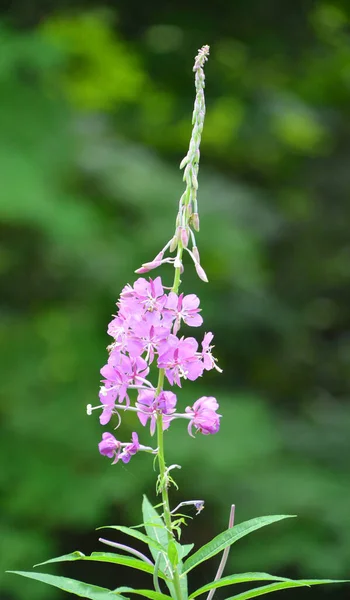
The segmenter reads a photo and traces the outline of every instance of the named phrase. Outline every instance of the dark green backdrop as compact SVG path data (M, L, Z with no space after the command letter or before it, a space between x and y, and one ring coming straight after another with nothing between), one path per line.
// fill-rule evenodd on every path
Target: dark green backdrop
M34 563L73 550L101 549L95 528L106 523L139 523L141 495L146 491L154 501L154 475L149 457L136 457L130 465L113 467L96 452L101 430L96 416L87 418L84 406L96 403L100 369L106 358L106 326L121 288L134 278L133 271L155 255L171 234L178 200L183 188L178 165L187 149L193 100L192 62L198 48L208 42L212 54L206 68L207 117L203 139L199 197L202 228L197 240L210 285L200 282L188 264L183 289L201 295L205 329L216 333L216 349L224 374L210 373L197 384L183 387L184 406L202 395L215 395L221 404L222 428L218 436L190 439L179 423L166 436L169 462L181 463L174 503L186 498L205 498L206 508L184 533L186 541L203 542L226 526L231 502L237 505L237 522L260 514L291 513L300 517L243 540L232 550L230 569L267 570L292 576L350 577L350 406L349 402L350 330L350 8L348 2L289 0L143 2L128 0L111 3L16 1L3 6L0 28L1 316L1 449L0 578L4 600L51 600L55 593L47 587L3 574L5 569L29 570ZM130 572L75 567L64 572L104 585L131 583ZM289 598L347 598L344 588L289 593ZM124 417L121 436L128 438L134 426L133 415ZM198 583L204 582L205 570L198 574Z

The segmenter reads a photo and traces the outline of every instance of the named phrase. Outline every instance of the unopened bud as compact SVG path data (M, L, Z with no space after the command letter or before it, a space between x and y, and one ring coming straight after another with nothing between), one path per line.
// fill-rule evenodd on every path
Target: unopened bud
M187 164L185 169L184 171L183 180L189 185L191 185L192 177L192 166L191 164Z
M189 238L187 229L184 227L182 227L181 230L181 241L184 248L186 248L188 245Z
M174 261L174 267L176 268L180 268L180 270L182 266L182 262L179 256L176 256L175 260Z
M195 230L195 231L199 231L200 227L200 224L199 217L198 213L192 213L191 218L192 223Z
M199 252L197 246L193 246L192 251L193 254L197 262L200 263L200 257Z
M149 271L158 267L162 264L163 260L164 252L162 251L153 259L155 260L145 263L143 263L141 268L135 271L135 273L142 274L146 273Z
M174 237L172 239L169 250L170 252L174 252L176 250L178 243L178 239L176 235L174 235Z
M186 191L185 191L180 198L179 203L180 207L181 206L185 203L186 203L187 196Z
M183 169L188 162L189 158L188 160L188 155L186 155L182 160L180 164L180 169Z
M195 268L198 275L200 279L204 281L204 282L208 282L208 279L204 270L199 263L195 262Z

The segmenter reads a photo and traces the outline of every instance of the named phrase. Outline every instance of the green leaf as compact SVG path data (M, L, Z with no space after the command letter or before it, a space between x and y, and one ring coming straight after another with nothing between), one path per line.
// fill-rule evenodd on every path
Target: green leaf
M33 572L11 571L6 572L19 575L28 578L43 582L47 584L80 597L87 598L91 600L111 600L111 590L89 584L65 577ZM116 598L123 598L120 594L115 594Z
M127 556L112 553L94 552L89 557L77 551L70 554L54 558L35 566L40 566L53 563L62 562L67 562L81 560L85 561L104 562L118 564L140 570L148 573L153 574L154 570L153 566L141 560ZM163 572L159 569L158 576L165 580L167 579Z
M179 554L180 559L182 559L184 558L190 553L194 546L194 544L188 544L182 545L178 543L177 542L177 546Z
M149 590L141 589L137 590L129 587L119 587L113 592L120 593L131 593L144 596L145 597L150 599L151 600L171 600L171 596L157 592L153 590Z
M153 507L148 500L146 496L144 496L142 506L143 517L144 521L144 525L148 536L160 546L165 554L167 554L168 540L168 534L164 523L161 517ZM155 561L157 559L158 553L154 548L150 547L150 550Z
M168 534L163 520L148 500L145 495L143 499L142 509L145 528L148 536L150 537L161 545L163 549L163 554L159 563L160 569L165 570L167 567L166 558L168 554ZM187 586L187 577L182 575L180 582L182 594L185 599L188 595ZM175 597L175 591L172 583L167 583L168 588L172 597ZM150 550L156 562L158 553L154 548L150 547ZM182 572L183 566L181 561L178 566L180 573Z
M343 580L297 580L295 581L291 580L279 583L272 584L253 589L228 598L225 600L248 600L255 597L284 589L306 586L335 583L345 583L349 581Z
M74 551L72 553L53 558L43 562L35 564L34 568L48 564L58 562L66 562L86 559L86 555L83 553L79 551Z
M203 562L222 551L228 546L234 543L243 537L260 528L278 521L295 516L293 515L274 515L272 516L266 516L252 519L239 524L223 532L214 538L209 542L203 546L188 559L185 562L183 572L184 574Z
M230 585L252 581L270 580L273 581L292 581L289 579L275 576L260 572L252 573L254 572L249 572L245 573L237 574L230 575L207 584L198 589L192 593L189 597L189 599L193 599L199 595L205 593L210 590Z
M179 555L176 542L174 540L170 540L168 546L168 553L169 559L173 567L177 566L179 562Z
M113 529L119 531L139 540L145 542L151 549L151 546L159 551L165 550L161 544L151 537L146 535L139 531L128 527L120 526L107 526L105 527L100 527L97 529Z

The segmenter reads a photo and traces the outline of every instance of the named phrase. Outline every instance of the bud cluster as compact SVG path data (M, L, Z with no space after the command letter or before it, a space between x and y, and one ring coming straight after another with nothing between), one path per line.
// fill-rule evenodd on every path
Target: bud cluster
M194 233L199 231L200 225L198 211L198 202L197 198L201 135L203 130L205 114L205 100L204 96L205 78L203 67L209 55L209 46L204 46L199 51L194 65L196 94L192 120L193 128L188 152L180 164L180 169L184 169L183 179L186 184L186 188L180 199L176 223L175 233L165 246L152 261L145 263L135 272L143 274L165 263L171 263L182 272L183 268L182 258L183 250L187 251L192 258L198 276L204 281L208 281L206 274L200 263L200 257ZM176 258L164 257L167 250L171 253L176 252Z

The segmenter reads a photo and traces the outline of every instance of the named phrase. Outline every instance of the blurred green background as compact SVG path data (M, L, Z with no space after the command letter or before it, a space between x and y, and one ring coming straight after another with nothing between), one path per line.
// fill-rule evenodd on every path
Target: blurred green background
M237 522L262 514L291 513L299 517L249 536L233 548L230 559L231 570L266 570L289 576L350 577L350 233L350 7L348 1L270 0L198 2L121 0L117 2L15 1L3 4L0 26L1 318L1 430L0 595L2 600L61 600L68 597L45 586L3 574L5 569L29 570L34 563L74 550L102 550L95 527L105 524L139 524L141 495L146 492L154 502L154 474L149 457L137 456L129 465L112 467L96 450L102 432L96 413L88 419L85 404L96 404L100 368L106 360L106 327L120 291L143 261L152 259L172 233L178 199L183 190L178 164L187 151L194 94L192 66L197 49L208 42L212 52L206 68L207 117L203 136L199 194L201 227L197 240L210 285L198 280L190 263L184 272L184 291L200 294L206 331L216 332L216 352L224 375L211 372L199 382L185 386L181 395L184 407L202 395L215 395L221 404L222 427L218 436L189 438L182 423L176 423L166 437L168 461L182 464L172 501L203 497L207 506L184 533L184 541L202 543L226 527L231 503L235 502ZM130 572L76 564L59 572L108 587L136 581ZM348 589L318 589L283 593L278 598L348 598ZM134 416L126 415L119 435L127 440L135 426ZM197 585L206 581L216 562L197 573ZM170 268L163 268L162 277L171 278Z

